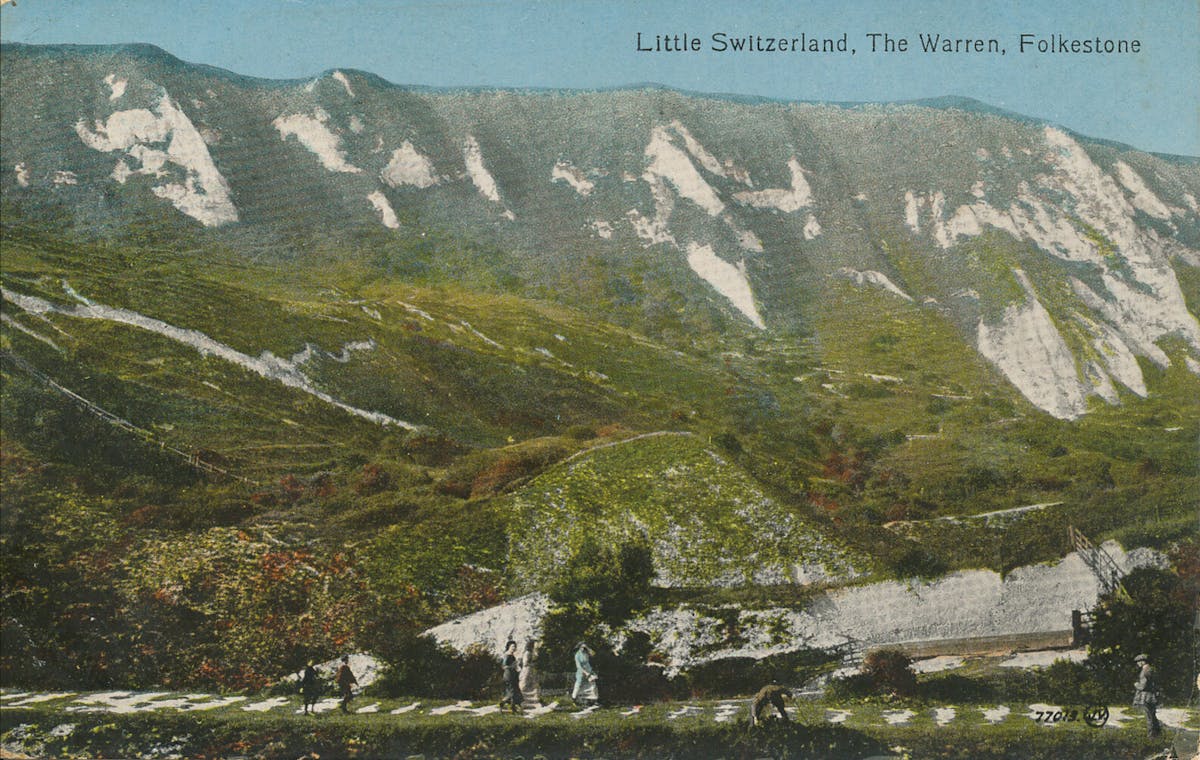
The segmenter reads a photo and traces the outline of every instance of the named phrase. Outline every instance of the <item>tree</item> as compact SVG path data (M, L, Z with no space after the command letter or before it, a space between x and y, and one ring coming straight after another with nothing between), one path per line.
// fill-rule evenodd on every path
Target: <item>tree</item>
M1141 567L1124 576L1123 582L1128 598L1115 591L1102 596L1095 607L1088 659L1112 694L1129 694L1136 675L1134 659L1138 653L1147 653L1159 675L1161 687L1169 700L1187 697L1195 677L1196 651L1196 633L1194 627L1197 611L1196 581L1185 573L1151 567ZM1194 548L1176 551L1176 567L1186 571L1196 563L1183 561L1184 555L1196 553Z
M645 604L655 572L649 547L640 542L627 542L613 548L588 539L574 553L547 590L552 604L543 625L543 651L547 657L565 660L578 640L596 637L601 624L616 628Z

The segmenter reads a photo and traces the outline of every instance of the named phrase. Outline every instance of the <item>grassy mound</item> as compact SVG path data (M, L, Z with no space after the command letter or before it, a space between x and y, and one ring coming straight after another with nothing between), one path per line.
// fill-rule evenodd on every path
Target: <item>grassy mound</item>
M866 564L797 511L775 501L739 467L728 462L696 436L664 432L600 447L563 462L534 479L511 498L510 568L521 583L534 587L546 582L587 537L605 544L641 539L650 543L659 584L676 586L768 584L850 574Z

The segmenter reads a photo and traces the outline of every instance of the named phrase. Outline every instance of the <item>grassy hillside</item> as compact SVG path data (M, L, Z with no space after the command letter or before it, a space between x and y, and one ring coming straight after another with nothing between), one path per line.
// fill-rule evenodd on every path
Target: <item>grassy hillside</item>
M71 683L256 685L314 652L351 643L403 651L400 635L547 583L585 539L648 542L662 583L690 586L771 584L858 572L902 578L982 565L1000 570L1062 556L1069 524L1096 538L1163 548L1195 532L1200 392L1185 316L1196 307L1198 217L1183 206L1200 188L1197 168L1085 141L1089 169L1109 177L1123 161L1179 212L1165 220L1129 206L1127 251L1084 218L1101 199L1123 209L1117 180L1082 190L1038 126L995 114L913 106L859 107L736 102L653 89L600 93L433 92L402 88L350 71L354 95L329 75L309 83L259 81L184 63L153 49L4 48L3 172L0 470L3 488L6 674ZM1117 406L1090 397L1087 415L1067 422L1041 411L976 347L980 324L996 327L1030 298L1015 269L1026 274L1075 369L1104 360L1088 322L1121 323L1079 294L1083 285L1104 302L1121 282L1145 312L1121 327L1126 338L1170 318L1181 325L1149 340L1170 362L1135 359L1147 396L1116 387ZM114 179L114 165L141 166L130 151L91 148L83 138L118 110L161 115L168 95L225 179L239 221L207 228L163 198L161 183L196 180L182 164ZM1081 229L1098 252L1048 250L991 223L960 237L946 230L971 203L995 219L1035 207L1067 242ZM327 130L347 170L330 170L311 149L275 126L277 117L307 117ZM709 266L746 289L766 328L760 329L688 259L692 245L711 247ZM406 143L432 166L428 187L385 180L392 153ZM468 155L474 144L498 191L489 198ZM395 211L395 228L380 223L379 196ZM745 198L791 198L781 210ZM196 580L203 566L218 568L210 585ZM315 625L334 609L346 625ZM117 101L108 74L129 85Z
M596 448L566 460L519 489L510 499L510 570L525 587L538 588L550 581L573 553L589 540L605 546L640 540L649 542L661 585L695 586L787 583L799 573L813 580L843 578L863 571L868 562L822 534L823 530L802 511L777 504L748 476L690 433L665 433Z

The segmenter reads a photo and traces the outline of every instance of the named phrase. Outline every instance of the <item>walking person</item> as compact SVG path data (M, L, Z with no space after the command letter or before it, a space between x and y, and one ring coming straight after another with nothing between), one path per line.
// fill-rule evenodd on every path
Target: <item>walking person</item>
M359 683L350 668L349 663L349 655L342 657L341 664L335 679L341 694L341 710L345 713L349 713L349 704L353 696L353 687Z
M509 706L514 713L520 712L523 698L519 682L519 665L516 652L517 646L515 641L509 640L506 644L504 654L502 658L502 676L504 687L504 692L499 704L501 708Z
M536 655L536 642L531 639L526 642L524 650L519 661L519 688L525 702L541 705L540 680L535 663Z
M315 705L318 699L320 692L320 679L311 659L306 665L303 672L299 687L302 697L304 714L310 714L310 711L315 714Z
M1146 716L1148 734L1150 738L1157 738L1161 732L1161 726L1156 713L1162 698L1157 681L1157 673L1151 665L1147 654L1138 654L1134 661L1139 667L1139 672L1135 685L1135 692L1132 705L1141 707Z
M576 677L571 697L577 704L592 705L598 705L599 701L598 688L598 676L591 663L590 658L594 651L584 642L578 642L574 657L576 668Z

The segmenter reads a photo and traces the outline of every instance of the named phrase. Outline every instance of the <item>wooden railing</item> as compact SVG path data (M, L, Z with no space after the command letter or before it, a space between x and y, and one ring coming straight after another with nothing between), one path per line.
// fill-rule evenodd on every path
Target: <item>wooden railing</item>
M1123 573L1121 568L1103 548L1097 546L1085 535L1073 526L1068 526L1068 536L1074 549L1100 582L1104 594L1108 595L1114 593L1128 601L1129 595L1121 581Z

